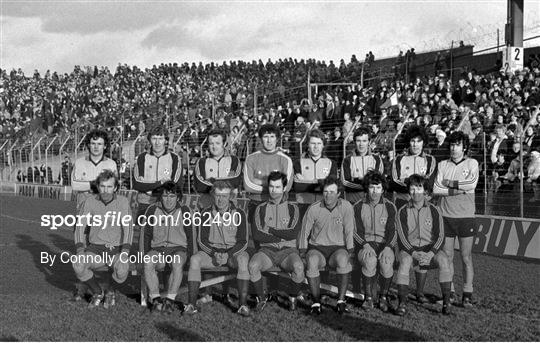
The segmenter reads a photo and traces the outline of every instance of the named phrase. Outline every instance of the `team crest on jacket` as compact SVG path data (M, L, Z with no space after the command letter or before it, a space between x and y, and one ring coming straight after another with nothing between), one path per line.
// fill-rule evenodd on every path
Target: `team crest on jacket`
M469 170L468 169L464 169L462 172L463 177L464 176L467 176L469 174Z
M432 220L428 218L425 220L425 226L426 228L430 228L432 225Z
M226 168L225 172L228 174L229 173L231 169L230 168Z
M420 174L426 175L425 174L427 170L427 168L425 167L421 167L420 170Z
M170 174L170 170L167 168L165 168L164 171L164 175L169 175Z
M322 168L324 169L322 170L325 175L328 174L329 170L329 168L325 167L326 168Z
M336 224L342 224L342 219L340 217L336 217L335 220Z
M288 222L288 218L284 217L281 219L282 224L286 226Z
M383 226L384 225L387 223L387 217L382 217L380 218L380 222Z

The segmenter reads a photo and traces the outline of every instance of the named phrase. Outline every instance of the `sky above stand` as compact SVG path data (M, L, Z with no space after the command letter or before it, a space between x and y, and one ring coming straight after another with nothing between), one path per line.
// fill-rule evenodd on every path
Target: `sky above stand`
M506 1L340 1L336 2L316 1L95 1L50 1L0 0L0 66L5 69L20 68L28 75L37 69L43 74L47 69L63 73L72 71L74 65L107 66L113 70L118 63L148 67L162 63L210 62L263 60L285 58L332 60L337 64L342 59L348 62L354 53L361 61L370 50L376 58L391 57L412 47L418 52L449 48L453 40L475 45L477 49L495 46L497 42L497 28L501 29L500 40L504 41L504 24L506 20ZM524 38L540 35L540 1L525 0ZM524 46L539 46L540 39L527 42Z

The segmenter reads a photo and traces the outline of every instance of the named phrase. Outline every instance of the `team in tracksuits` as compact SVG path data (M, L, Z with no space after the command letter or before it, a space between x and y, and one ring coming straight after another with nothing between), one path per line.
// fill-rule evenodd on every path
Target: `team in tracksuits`
M239 294L239 315L250 315L247 299L249 282L253 282L257 297L257 309L262 311L267 301L262 282L262 272L274 267L290 273L293 286L289 292L290 308L295 310L297 300L305 301L301 291L301 283L307 280L313 301L311 313L321 313L320 270L333 269L338 275L338 313L347 312L345 297L353 264L358 264L366 298L362 307L370 310L376 303L384 312L390 308L387 295L394 272L394 259L400 263L396 278L399 294L398 315L405 314L409 280L409 270L413 265L419 273L433 266L438 267L444 305L443 312L449 313L449 298L453 269L448 259L453 257L448 248L456 236L468 242L474 235L474 190L478 177L478 162L461 155L455 157L451 143L452 158L436 166L433 157L422 152L427 139L422 129L413 126L408 133L410 144L408 152L397 156L392 165L392 187L402 205L397 207L383 196L387 189L381 158L369 153L369 131L360 128L355 134L356 151L343 160L339 179L335 162L323 156L324 136L318 129L310 133L308 154L293 162L275 146L280 131L273 125L264 125L259 132L264 148L248 156L243 166L236 156L228 155L223 148L223 133L215 131L209 135L210 157L198 159L194 173L195 187L201 194L208 194L209 204L200 205L200 217L218 218L205 224L147 225L144 231L147 247L146 256L174 255L179 257L179 263L170 265L173 272L164 298L159 293L156 271L163 268L163 263L146 262L144 275L149 291L150 303L154 309L171 311L181 282L184 265L189 261L188 283L189 299L184 309L185 314L194 314L200 311L197 302L201 280L201 269L224 266L236 269ZM166 134L158 128L148 134L153 150L138 156L134 176L141 208L147 216L194 214L189 208L180 204L179 192L182 172L180 157L164 150ZM75 239L80 253L99 253L108 248L110 253L128 252L132 237L132 226L118 228L113 226L115 233L90 231L88 248L83 226L76 228ZM90 197L81 203L81 213L103 213L113 205L121 214L130 211L126 199L115 194L109 201L102 194ZM95 285L91 266L74 265L77 277L88 284L97 297L93 302L97 306L108 295ZM232 200L242 180L252 207L248 217ZM128 265L113 260L113 279L119 284L127 278ZM304 211L287 197L291 188L303 194L296 200L308 199L310 206ZM470 304L472 289L472 261L470 273L465 274L464 303ZM426 196L434 180L436 194L443 195L438 208L427 201ZM350 194L363 193L353 204L342 197L344 187ZM224 214L238 219L224 223ZM378 277L379 297L373 300ZM247 250L251 239L257 250ZM455 141L466 145L460 135Z

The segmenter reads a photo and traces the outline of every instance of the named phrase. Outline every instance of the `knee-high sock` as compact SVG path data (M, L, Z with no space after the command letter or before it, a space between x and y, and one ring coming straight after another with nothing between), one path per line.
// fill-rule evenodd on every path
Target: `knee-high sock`
M451 286L451 282L441 282L440 285L441 290L443 298L443 304L448 304L450 301Z
M254 282L253 282L256 293L260 300L264 300L264 295L263 280L261 277L260 279ZM239 290L240 292L240 289Z
M320 276L316 277L310 278L307 278L308 282L312 296L313 296L314 302L320 303Z
M364 277L362 273L360 272L353 272L355 273L351 273L351 278L353 289L356 292L360 292L361 294L364 290L362 288L362 281Z
M89 288L92 292L94 294L102 294L103 291L101 287L94 276L91 276L93 277L85 282L85 283Z
M392 277L386 278L381 275L379 277L380 292L380 296L387 296L392 281Z
M301 290L302 283L297 283L291 280L291 288L290 286L291 291L289 295L293 297L297 296L300 294Z
M341 300L345 300L345 298L348 286L349 277L349 273L345 273L347 274L342 274L340 275L339 288L339 292L338 299Z
M116 281L112 276L112 274L108 274L108 286L107 291L109 292L113 292L119 288L121 284Z
M247 296L249 285L249 280L247 280L237 279L238 290L239 298L239 302L240 306L246 305L247 303Z
M364 290L366 298L371 298L373 295L372 287L373 285L373 277L370 277L363 275L362 280L363 280Z
M415 272L416 282L416 288L417 294L424 294L424 288L427 276L427 273L425 273Z
M188 298L189 304L195 305L197 301L199 291L200 281L188 281Z
M409 285L405 285L399 284L398 287L398 293L399 303L406 303L407 301L407 296L409 291L408 286Z

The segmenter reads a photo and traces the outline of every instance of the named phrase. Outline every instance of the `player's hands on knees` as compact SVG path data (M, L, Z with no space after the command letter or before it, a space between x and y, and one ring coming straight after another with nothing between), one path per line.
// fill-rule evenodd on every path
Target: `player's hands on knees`
M375 250L369 244L365 244L362 250L362 258L365 259L371 257L375 257L376 255Z
M391 263L392 257L392 250L389 246L385 247L381 253L380 253L378 258L380 262L387 264Z
M430 264L433 257L434 257L434 253L431 251L430 251L426 253L423 253L423 257L420 262L421 265L428 265Z
M228 259L228 255L229 254L225 253L216 252L214 255L215 261L218 266L221 266L227 263Z

